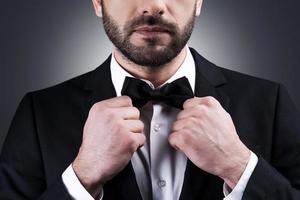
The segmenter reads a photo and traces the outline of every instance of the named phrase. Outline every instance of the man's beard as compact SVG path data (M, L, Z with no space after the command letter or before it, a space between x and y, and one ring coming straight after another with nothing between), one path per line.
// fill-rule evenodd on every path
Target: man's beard
M176 24L171 23L167 22L159 16L141 16L133 20L126 23L124 27L122 32L116 22L106 11L104 5L102 6L103 22L104 28L109 38L115 46L117 48L118 48L123 55L132 62L138 65L148 67L158 67L170 62L178 55L187 43L192 33L195 21L195 10L188 22L183 29L182 33ZM136 28L147 25L145 26L157 26L167 30L167 33L170 34L170 41L167 46L158 50L156 47L157 44L161 39L157 37L151 37L144 40L146 44L140 47L135 45L130 41L130 37Z

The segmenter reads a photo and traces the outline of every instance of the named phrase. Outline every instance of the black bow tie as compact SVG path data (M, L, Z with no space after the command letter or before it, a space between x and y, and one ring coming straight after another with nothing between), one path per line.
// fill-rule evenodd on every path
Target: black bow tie
M168 83L157 89L153 89L145 82L136 78L126 77L122 89L121 94L129 96L132 100L134 106L138 108L142 107L149 101L155 101L162 102L166 104L177 108L182 109L183 103L188 99L194 97L192 89L189 83L187 78L183 77L176 80L170 83Z

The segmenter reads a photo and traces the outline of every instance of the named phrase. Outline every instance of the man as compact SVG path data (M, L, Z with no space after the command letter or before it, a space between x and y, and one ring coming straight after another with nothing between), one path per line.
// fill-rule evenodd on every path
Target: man
M205 199L300 199L300 127L300 116L285 90L281 85L252 77L218 67L207 61L194 50L188 48L186 44L191 34L196 16L200 14L202 0L166 1L150 0L92 0L97 15L103 18L104 29L115 47L112 54L100 67L93 71L53 87L28 94L24 97L15 115L3 148L0 163L0 199L172 199L176 200Z

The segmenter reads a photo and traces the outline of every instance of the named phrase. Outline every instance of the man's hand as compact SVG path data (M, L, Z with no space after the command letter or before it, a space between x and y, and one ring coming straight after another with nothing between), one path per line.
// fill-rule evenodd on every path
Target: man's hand
M83 185L94 198L98 195L103 184L117 174L127 165L133 154L138 148L144 144L146 138L143 133L144 124L139 119L139 110L133 106L130 98L126 96L121 96L99 102L93 105L89 112L89 115L84 127L83 134L83 140L78 154L73 163L73 168L75 173Z
M173 125L172 132L169 137L169 143L175 148L182 151L196 166L207 172L220 177L226 182L229 187L234 188L243 173L250 158L250 151L240 140L236 132L231 116L225 111L217 100L212 97L205 97L201 98L194 98L186 101L183 106L183 110L178 114L177 119Z

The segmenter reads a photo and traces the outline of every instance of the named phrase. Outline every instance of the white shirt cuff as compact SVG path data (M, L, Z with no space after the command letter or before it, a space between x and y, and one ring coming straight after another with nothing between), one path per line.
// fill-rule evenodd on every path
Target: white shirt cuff
M258 157L252 152L251 153L250 158L248 163L247 164L246 168L238 182L236 186L235 186L232 191L226 183L224 183L223 187L223 191L225 198L222 200L241 200L245 189L250 178L256 166L258 161Z
M71 197L75 200L94 200L94 199L84 187L79 180L75 173L71 164L67 169L63 172L62 177L63 182L67 190ZM104 192L103 193L103 188L101 188L101 191L98 198L96 199L102 200Z

